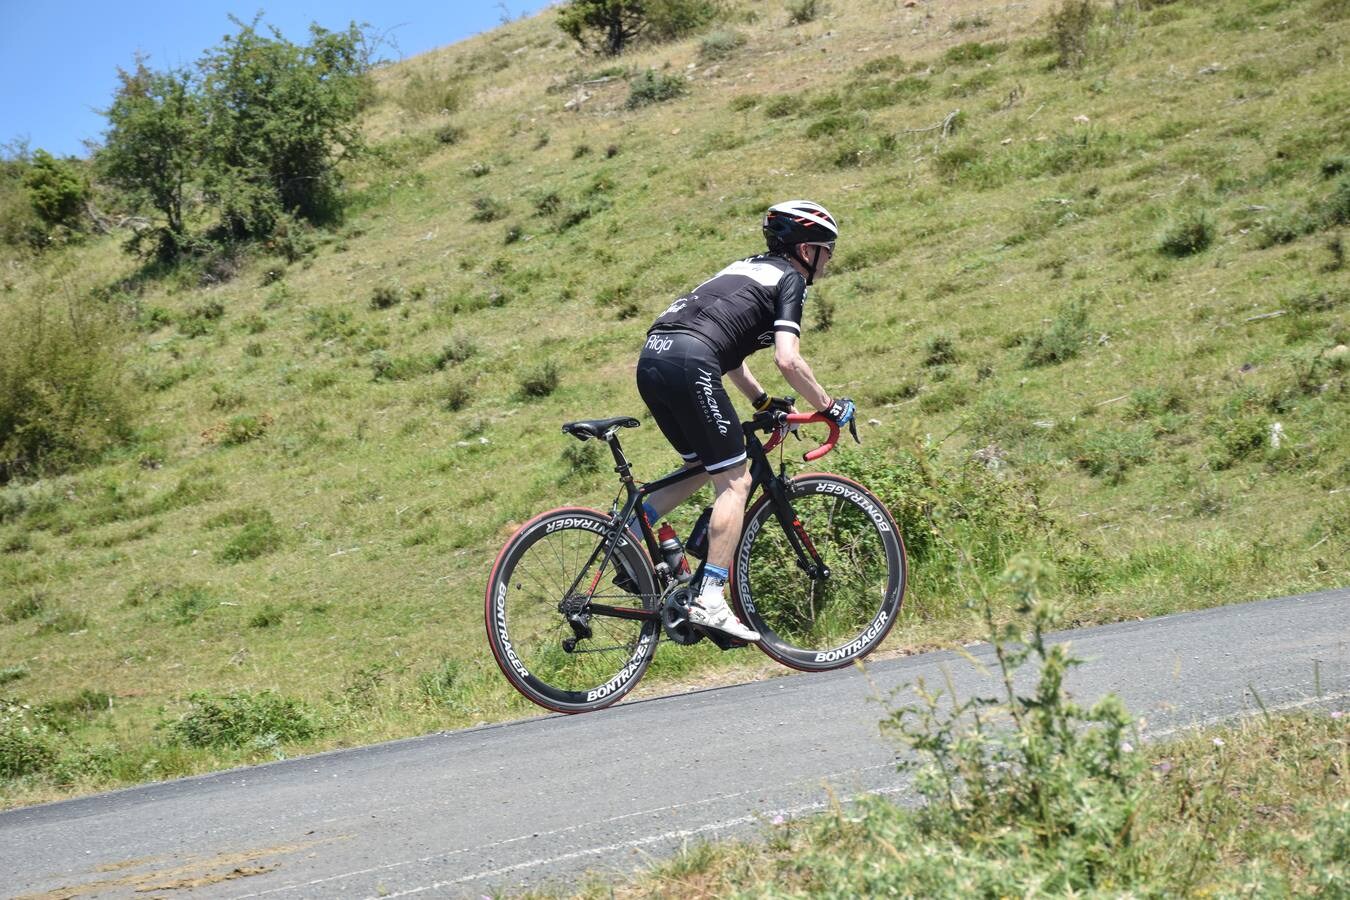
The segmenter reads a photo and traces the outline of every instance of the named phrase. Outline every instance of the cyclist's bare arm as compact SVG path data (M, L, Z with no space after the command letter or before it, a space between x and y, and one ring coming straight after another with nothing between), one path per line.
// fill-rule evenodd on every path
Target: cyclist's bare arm
M743 362L739 368L727 372L726 376L731 382L747 399L753 401L765 392L762 386L749 370L747 363Z
M785 379L792 388L797 391L799 396L818 410L824 410L830 406L831 398L817 382L810 367L800 352L800 340L797 335L786 331L777 331L775 335L774 361Z

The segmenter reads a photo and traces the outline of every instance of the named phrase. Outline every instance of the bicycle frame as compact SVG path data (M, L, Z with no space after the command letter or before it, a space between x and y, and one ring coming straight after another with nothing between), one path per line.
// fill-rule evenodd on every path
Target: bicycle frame
M829 578L829 573L787 498L783 473L775 474L766 453L783 440L788 426L822 421L830 426L830 439L819 448L806 454L804 459L813 460L830 451L839 437L839 427L819 414L791 414L771 412L757 414L751 422L742 423L752 482L746 505L760 487L769 495L775 513L796 555L798 566L813 579ZM581 571L586 572L603 550L604 555L587 592L588 601L583 610L589 614L644 621L659 619L660 610L611 606L590 601L617 546L622 529L633 517L638 522L651 559L658 562L662 559L659 543L641 506L643 499L667 487L706 474L699 468L680 469L646 484L638 484L620 445L616 432L611 431L604 438L614 456L615 468L627 494L626 502L614 519L614 530L602 539ZM660 590L664 593L674 576L659 566L656 570ZM775 435L766 446L760 441L756 432L771 427ZM582 577L580 573L569 589L568 596L574 596Z

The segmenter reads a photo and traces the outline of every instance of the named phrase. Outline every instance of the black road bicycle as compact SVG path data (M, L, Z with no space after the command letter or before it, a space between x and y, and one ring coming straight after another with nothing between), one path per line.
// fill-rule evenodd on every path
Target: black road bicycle
M725 650L745 644L689 622L690 577L672 570L642 509L642 499L664 487L703 473L700 469L683 469L643 485L636 481L618 440L619 429L639 426L637 418L621 417L568 423L561 430L581 440L598 439L608 443L623 487L609 513L569 506L545 512L521 526L500 551L486 586L485 617L490 647L505 677L528 699L553 711L575 713L597 710L616 702L637 685L652 659L662 634L676 644L693 644L706 636ZM742 621L761 634L760 649L779 663L808 672L841 668L877 648L898 618L907 577L903 540L887 508L861 484L834 474L812 473L786 477L782 462L776 475L767 455L793 428L810 423L828 424L829 440L803 456L808 463L832 451L840 436L840 428L822 415L768 411L743 424L753 485L730 575L731 601ZM763 444L757 434L771 434Z

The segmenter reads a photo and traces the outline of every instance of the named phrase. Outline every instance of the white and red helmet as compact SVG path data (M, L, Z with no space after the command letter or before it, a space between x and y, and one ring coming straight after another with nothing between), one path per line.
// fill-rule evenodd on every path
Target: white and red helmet
M769 249L772 253L799 244L815 244L828 246L832 250L838 235L838 227L835 219L822 205L806 200L792 200L772 205L766 214L763 223L763 232Z

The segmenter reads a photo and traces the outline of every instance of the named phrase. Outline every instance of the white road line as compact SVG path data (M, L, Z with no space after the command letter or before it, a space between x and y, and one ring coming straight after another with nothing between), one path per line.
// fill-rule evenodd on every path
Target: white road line
M592 822L588 822L543 832L534 832L486 844L443 851L427 856L367 868L236 896L236 900L242 900L306 888L350 878L448 858L470 852L491 850L518 842L564 834L584 828L588 829L632 818L650 816L738 798L799 784L801 780L792 783L748 790L697 800L627 813ZM857 775L877 770L893 768L893 762L812 777L809 781L815 783ZM759 813L749 818L778 815L791 815L791 810L778 810L767 813Z

